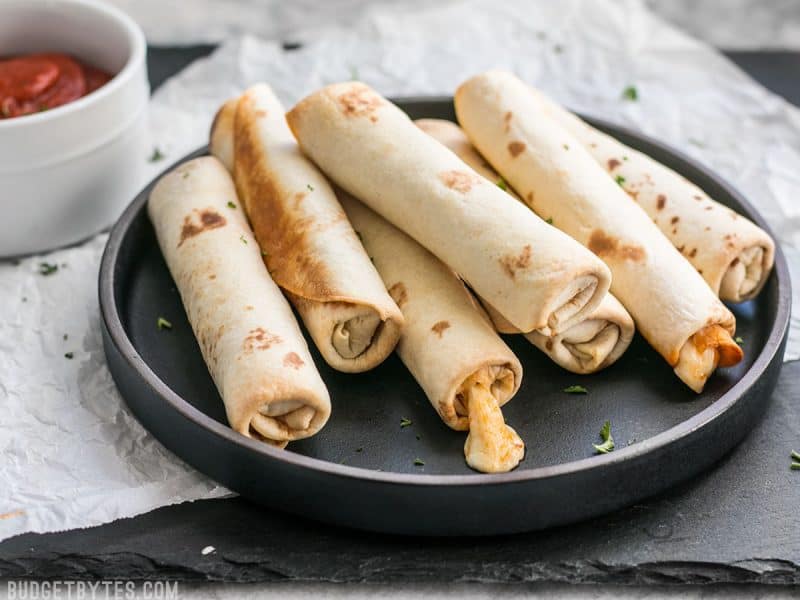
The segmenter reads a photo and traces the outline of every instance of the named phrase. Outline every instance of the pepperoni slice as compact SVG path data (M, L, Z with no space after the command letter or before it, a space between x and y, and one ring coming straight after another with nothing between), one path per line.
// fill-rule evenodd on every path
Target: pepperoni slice
M20 116L54 108L73 101L101 87L111 79L110 74L91 66L82 64L68 55L56 53L39 53L0 60L0 118Z
M36 55L27 57L17 58L0 61L0 98L13 98L19 101L30 100L41 94L48 88L54 84L59 75L58 67L48 58Z

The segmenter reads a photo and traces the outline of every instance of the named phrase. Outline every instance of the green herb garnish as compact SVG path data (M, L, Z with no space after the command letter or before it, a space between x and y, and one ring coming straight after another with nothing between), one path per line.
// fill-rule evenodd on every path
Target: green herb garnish
M400 422L400 427L403 428L413 425L411 420L406 418L402 418Z
M314 191L314 187L310 184L307 184L307 187L309 191Z
M172 328L172 323L166 319L162 317L159 316L157 320L157 328L160 330L171 330Z
M425 464L425 462L419 458L415 458L413 464L416 466L424 466Z
M546 220L546 223L550 225L554 224L553 223L553 219L552 217L548 217Z
M416 437L416 440L419 440L417 441L421 440L421 436L418 434L414 437Z
M587 388L581 385L572 385L563 389L563 393L574 394L587 394L588 392Z
M163 159L165 156L160 150L158 147L154 147L153 151L151 155L148 160L149 162L154 163L152 162L157 162Z
M632 85L625 87L622 93L622 97L627 100L634 101L638 101L638 92L636 87Z
M72 352L68 352L64 354L65 358L69 359L70 360L74 358L74 353Z
M558 44L554 46L553 51L558 54L562 53L563 51L563 46L559 44Z
M794 450L792 450L791 454L791 458L795 461L800 462L800 453Z
M506 181L501 177L500 177L498 181L496 183L497 186L504 191L508 191L508 186Z
M361 453L363 451L363 447L359 447L355 449L356 454L357 453Z
M228 207L232 209L236 209L237 207L235 203L231 201L228 201L227 204Z
M607 454L615 449L614 441L610 429L610 421L605 421L605 422L600 432L600 436L603 441L601 444L592 444L598 454Z
M626 178L621 175L617 175L615 178L616 183L621 186L623 186L626 180L624 179Z
M240 241L244 244L248 244L248 242L245 238L243 234L241 235L240 236Z
M39 263L39 273L44 276L47 276L53 274L58 271L59 268L57 264L50 264L45 262Z
M65 342L68 338L68 334L64 333L66 334L63 334L63 339Z
M744 341L740 336L736 336L734 339L734 340L737 344L741 345Z
M563 144L563 147L565 150L569 150L569 145L567 144Z
M359 80L359 74L358 69L355 65L350 65L349 67L350 75L350 80L355 81Z

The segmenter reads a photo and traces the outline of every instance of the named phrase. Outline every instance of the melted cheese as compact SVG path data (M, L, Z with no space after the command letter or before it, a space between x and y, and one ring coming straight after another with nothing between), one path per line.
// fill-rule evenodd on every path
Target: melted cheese
M491 379L485 368L467 379L462 389L468 411L470 430L464 448L466 463L475 470L487 473L507 472L516 467L523 458L525 449L524 444L514 429L505 424L501 410L496 399L491 392Z

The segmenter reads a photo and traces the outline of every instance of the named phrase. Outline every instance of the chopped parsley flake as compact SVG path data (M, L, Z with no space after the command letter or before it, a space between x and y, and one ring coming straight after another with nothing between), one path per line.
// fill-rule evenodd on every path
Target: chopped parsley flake
M314 191L314 187L310 184L307 184L307 187L309 191Z
M235 203L231 201L228 201L227 204L228 207L232 209L236 209L237 207Z
M400 422L400 427L403 428L413 425L411 420L406 418L402 418Z
M600 432L600 436L603 442L600 444L592 444L598 454L605 454L613 451L615 446L611 431L610 421L605 421L605 422Z
M554 218L550 217L546 219L546 223L550 225L554 224L553 223L553 219Z
M355 81L359 80L359 74L358 69L355 65L350 65L349 67L350 75L350 80Z
M355 449L355 452L360 453L363 451L363 447L359 447Z
M565 150L569 150L569 145L567 144L563 144L563 147Z
M627 161L629 160L628 156L624 156L622 157L623 161Z
M261 252L262 257L267 257L268 255L268 253L262 249Z
M74 358L74 353L72 352L68 352L64 354L65 358L69 359L70 360Z
M563 389L563 392L570 394L587 394L588 392L587 388L583 386L579 385L572 385Z
M63 339L65 342L68 338L68 334L64 333L66 334L63 334Z
M497 186L504 191L508 191L508 188L507 183L501 176L498 181L496 183Z
M622 95L623 99L631 101L638 101L638 92L636 86L630 85L623 89Z
M157 322L157 328L160 330L166 329L167 330L171 330L172 328L172 323L166 319L162 317L158 317Z
M165 156L160 150L158 147L155 147L151 155L148 160L148 161L152 163L157 162L165 158Z
M45 262L39 263L39 273L44 276L51 275L58 271L59 268L57 264L50 264Z
M617 175L615 178L616 183L621 186L623 186L626 180L624 179L626 178L621 175Z
M416 437L416 440L421 440L421 436L418 434L414 437Z
M415 458L413 464L416 466L424 466L425 464L425 463L422 459L418 458Z
M799 452L793 450L791 453L791 457L793 460L794 461L800 462L800 453L797 453Z
M737 344L741 345L744 341L740 336L738 336L734 338L734 340Z
M559 54L563 52L563 46L559 44L556 44L553 49L553 51L557 54Z
M240 241L244 244L248 244L248 242L245 238L243 234L241 235L240 236Z
M793 470L800 470L800 462L792 462L790 466L790 469Z

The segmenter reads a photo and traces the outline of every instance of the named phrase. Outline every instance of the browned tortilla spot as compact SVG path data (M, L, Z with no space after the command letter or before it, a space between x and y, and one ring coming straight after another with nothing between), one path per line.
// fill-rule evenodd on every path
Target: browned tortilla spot
M442 336L444 331L450 327L449 321L439 321L432 326L431 329L440 339Z
M516 157L525 150L526 146L523 142L513 141L508 144L508 150L512 157Z
M677 216L673 216L670 221L671 224L674 224L678 222L679 221L679 217Z
M685 245L680 245L682 246L677 247L678 251L681 253L683 253L685 249Z
M439 173L439 178L447 187L462 193L466 193L471 190L473 186L479 184L481 180L480 176L464 171L452 170Z
M703 229L706 231L710 231L711 229L711 227L709 226L707 226Z
M702 201L703 198L699 195L694 195L693 198L698 201Z
M707 206L706 205L705 210L709 211L713 209L713 206Z
M510 122L512 117L512 113L513 112L509 111L505 113L504 118L504 130L507 134L508 133L510 129Z
M731 267L735 267L740 261L741 260L737 257L733 259L733 260L730 264Z
M588 145L592 148L596 148L597 146L597 144L593 142Z
M340 294L342 290L334 289L330 268L311 247L312 236L323 229L335 228L343 235L353 235L343 210L339 207L311 217L303 208L303 200L298 201L298 194L308 194L308 192L284 187L270 169L259 134L259 129L251 120L238 118L235 123L235 178L239 194L259 246L263 250L265 265L278 285L290 291L302 289L303 297L322 298Z
M694 258L696 256L698 249L696 248L694 248L690 251L689 256L690 258Z
M208 280L215 280L217 276L216 275L216 274L211 273L213 274L209 274L208 278L210 279Z
M529 203L533 203L534 201L534 193L533 191L529 191L526 197Z
M622 164L619 160L618 160L614 158L608 160L607 165L608 163L608 170L613 171L614 169Z
M372 113L383 104L382 99L366 86L360 85L352 85L349 90L338 97L338 101L345 115L349 117L357 117L368 116L372 122L377 121L377 117Z
M401 309L407 300L407 290L405 286L402 282L397 282L388 289L389 296L390 295L397 305Z
M661 210L665 207L667 198L664 194L659 194L657 197L657 210Z
M524 269L530 266L532 257L532 247L528 244L523 247L523 248L519 255L507 255L499 259L500 263L504 270L512 280L516 278L516 274L518 270Z
M698 273L702 275L703 274L703 270L702 269L698 269Z
M552 338L548 338L545 344L547 350L552 350L553 346L553 342Z
M616 258L635 261L637 262L643 260L645 256L645 250L640 246L620 244L618 239L607 235L601 230L594 230L591 235L587 247L599 257Z
M264 350L268 349L274 344L280 344L283 340L277 335L269 332L259 326L258 328L252 329L245 338L243 344L243 349L245 353L251 353L255 350Z
M254 306L250 305L246 305L244 308L248 311L254 310Z
M224 226L227 222L225 218L211 208L207 208L199 210L194 208L192 214L184 216L178 248L188 239L208 230L219 228ZM197 213L199 213L199 223L195 221L193 217Z
M283 361L283 366L292 368L296 370L300 368L305 364L298 354L294 352L289 352L284 356Z

